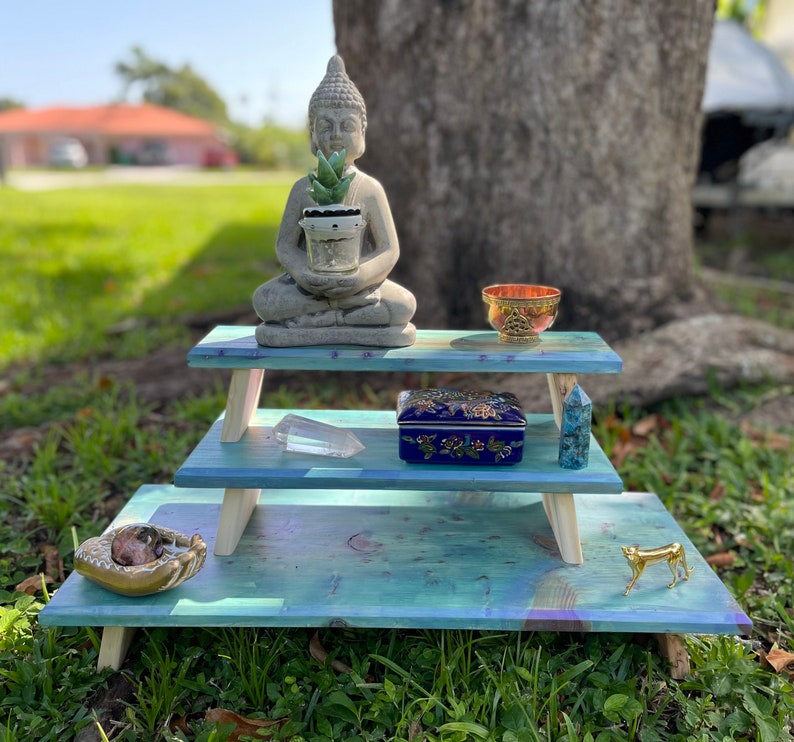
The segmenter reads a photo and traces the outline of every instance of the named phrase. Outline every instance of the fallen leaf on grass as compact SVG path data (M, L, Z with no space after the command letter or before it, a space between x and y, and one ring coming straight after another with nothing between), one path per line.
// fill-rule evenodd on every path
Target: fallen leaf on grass
M708 497L709 501L713 503L719 502L725 495L726 491L724 484L718 481L714 485Z
M745 421L740 424L741 430L752 442L763 446L772 450L786 450L794 446L794 440L789 436L772 431L763 430L756 428Z
M755 546L742 533L730 534L721 529L720 527L715 525L711 530L711 537L715 544L721 547L726 541L737 546L747 549L749 551L755 551Z
M766 500L766 496L762 488L756 485L750 487L750 499L756 502L763 502Z
M635 422L631 429L634 435L646 438L665 427L669 427L663 417L657 414L651 414Z
M100 390L106 391L111 389L117 384L113 377L107 376L103 374L99 379L97 383Z
M0 459L9 460L31 456L36 445L43 441L50 427L48 423L35 428L30 427L4 432L0 445Z
M42 590L42 578L46 584L54 584L54 579L48 575L36 574L25 579L16 586L16 591L25 593L29 595L33 595Z
M719 552L711 555L705 558L708 564L714 567L726 567L731 566L735 562L736 556L734 552Z
M228 709L214 708L208 710L205 715L205 720L210 723L227 724L234 724L233 732L226 739L230 742L238 742L243 735L257 739L270 739L272 734L262 734L261 730L273 727L281 727L286 723L287 718L272 720L267 720L244 717Z
M643 449L647 446L647 439L635 436L631 436L625 440L621 438L614 444L611 455L611 459L612 463L616 468L620 468L628 456L636 451Z
M57 547L51 544L46 544L41 547L41 551L44 557L45 566L44 570L46 575L53 578L53 580L57 579L62 582L65 580L63 562L61 558Z
M642 418L629 427L624 424L619 418L612 416L605 421L606 428L617 433L618 438L613 447L611 458L613 465L619 468L630 454L647 446L651 437L658 434L662 430L670 427L670 423L662 416L658 414L653 414Z
M740 534L734 534L734 540L737 545L750 551L755 551L755 545L749 541L747 539L744 535Z
M774 646L767 654L761 654L762 664L767 664L773 668L777 673L785 672L790 675L794 675L794 654L778 648Z

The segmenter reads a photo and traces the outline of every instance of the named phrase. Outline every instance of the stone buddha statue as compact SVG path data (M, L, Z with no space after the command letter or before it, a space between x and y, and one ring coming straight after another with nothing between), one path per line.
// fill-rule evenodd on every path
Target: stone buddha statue
M363 226L359 264L351 271L337 273L317 271L310 265L305 234L299 223L305 211L315 206L308 193L310 182L308 176L297 181L290 192L277 238L276 252L284 273L258 287L253 295L253 307L263 323L256 328L256 340L261 345L282 347L308 345L349 344L388 347L409 346L415 341L416 329L410 322L415 310L415 299L409 291L387 278L399 256L398 239L385 192L379 182L356 168L355 161L365 152L366 109L362 96L347 74L341 57L333 56L328 64L326 75L310 99L309 112L311 147L315 155L319 150L329 159L334 152L345 152L343 175L355 174L342 203L360 210Z

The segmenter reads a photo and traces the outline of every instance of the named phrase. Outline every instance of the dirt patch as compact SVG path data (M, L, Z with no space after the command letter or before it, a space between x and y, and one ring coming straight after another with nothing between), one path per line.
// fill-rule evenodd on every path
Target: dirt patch
M794 430L794 394L784 392L794 384L794 332L733 315L706 315L666 325L637 338L612 344L624 363L624 372L617 377L593 375L579 380L597 405L619 400L641 408L674 396L707 396L713 379L717 379L723 389L774 380L782 392L762 401L753 409L733 415L738 422L745 421L757 427ZM189 345L162 348L145 358L132 360L104 360L39 368L35 380L19 389L24 394L34 394L74 376L86 372L98 380L106 379L133 385L139 400L160 409L172 402L228 387L231 371L187 367L186 352L217 324L253 326L256 318L247 309L230 313L196 316L187 323L192 335ZM364 383L384 400L395 399L401 389L415 388L424 382L421 374L370 374L270 371L266 378L266 390L286 389L300 396L333 384L335 393L353 405L361 398ZM435 374L433 385L492 388L517 393L526 409L537 412L551 411L546 379L541 375L493 374ZM0 432L0 456L7 461L28 455L45 436L49 425Z

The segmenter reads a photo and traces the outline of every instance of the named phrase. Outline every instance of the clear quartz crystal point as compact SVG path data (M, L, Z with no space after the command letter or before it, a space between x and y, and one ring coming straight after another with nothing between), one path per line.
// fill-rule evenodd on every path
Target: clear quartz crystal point
M348 430L293 414L287 414L273 428L276 440L283 450L290 452L303 453L342 458L348 458L362 451L365 447L355 435Z

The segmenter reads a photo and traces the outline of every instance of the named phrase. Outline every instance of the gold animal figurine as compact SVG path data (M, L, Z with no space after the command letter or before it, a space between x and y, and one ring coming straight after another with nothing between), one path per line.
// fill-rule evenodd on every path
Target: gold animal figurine
M650 549L642 549L635 546L625 546L621 547L622 552L632 570L632 578L623 595L628 595L648 564L666 561L673 576L673 581L666 587L671 588L678 582L678 569L679 565L684 569L684 580L688 580L694 568L688 566L684 547L680 543L674 542L661 547Z

